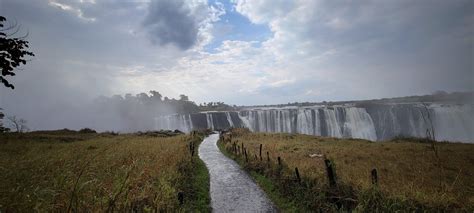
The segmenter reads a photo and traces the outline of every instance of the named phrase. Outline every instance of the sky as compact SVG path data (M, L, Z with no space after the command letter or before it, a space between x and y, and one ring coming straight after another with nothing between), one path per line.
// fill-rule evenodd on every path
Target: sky
M275 104L292 102L354 100L428 94L439 90L450 91L474 91L473 41L474 37L474 0L409 0L375 1L267 0L52 0L0 0L0 15L21 24L19 35L28 33L31 49L36 55L9 80L17 89L0 87L0 105L6 112L35 120L53 116L60 109L84 107L98 96L130 93L134 94L155 90L166 96L176 98L182 93L197 103L217 101L240 105Z

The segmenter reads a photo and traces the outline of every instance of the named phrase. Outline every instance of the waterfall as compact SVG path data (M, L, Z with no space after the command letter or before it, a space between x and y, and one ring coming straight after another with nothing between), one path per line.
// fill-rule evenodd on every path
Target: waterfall
M234 127L235 126L233 122L231 117L230 112L225 112L227 120L230 126Z
M300 109L298 110L297 119L297 125L296 130L297 128L298 133L315 135L315 131L313 131L317 128L313 125L312 119L313 121L313 117L311 113L311 110L305 109Z
M472 105L436 104L425 105L420 103L412 103L410 104L374 104L362 107L350 105L328 106L318 106L299 108L258 108L233 112L207 112L184 115L176 115L162 116L155 120L155 125L162 129L177 129L188 132L194 129L223 129L231 127L245 127L256 132L283 132L343 138L357 138L371 140L386 140L398 136L426 137L427 129L434 129L436 140L474 142L474 111Z
M238 115L239 118L242 122L244 126L252 131L256 131L253 128L252 124L251 126L251 122L245 115L244 116L242 112L239 112Z
M342 137L341 129L337 120L336 113L337 112L333 109L335 108L324 108L323 111L325 119L327 131L327 136L334 137Z
M472 142L474 135L474 111L472 107L465 105L454 105L450 106L434 105L430 110L434 115L432 119L436 139L439 140L470 141Z
M214 123L213 118L211 113L204 113L206 114L207 128L212 129L214 129Z
M374 124L370 116L365 109L361 108L345 108L346 116L346 121L343 126L344 137L361 138L375 141L377 138Z

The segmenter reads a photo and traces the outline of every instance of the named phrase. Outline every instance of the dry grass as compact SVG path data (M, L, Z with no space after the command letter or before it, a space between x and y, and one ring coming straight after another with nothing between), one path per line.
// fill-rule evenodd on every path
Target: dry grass
M439 154L439 165L430 144L401 141L381 142L372 142L363 140L326 138L304 135L257 133L250 133L238 128L233 134L233 141L243 142L250 152L251 156L258 155L259 145L263 144L264 159L266 159L266 151L270 152L270 158L274 161L279 155L292 171L297 166L302 177L317 182L326 182L326 173L324 165L324 158L311 158L309 154L322 154L335 163L338 180L353 187L358 191L368 191L372 186L370 176L370 172L373 168L377 168L379 176L379 189L384 195L397 200L413 200L423 205L434 207L459 208L470 209L474 207L474 150L474 145L470 144L450 143L438 143L437 147Z
M82 134L62 132L64 133L41 133L0 135L0 209L19 211L61 211L78 210L99 211L124 209L149 210L176 210L183 209L178 200L178 192L183 191L184 182L189 181L189 168L192 164L188 147L189 141L195 139L188 135L183 135L171 137L155 137L131 135Z

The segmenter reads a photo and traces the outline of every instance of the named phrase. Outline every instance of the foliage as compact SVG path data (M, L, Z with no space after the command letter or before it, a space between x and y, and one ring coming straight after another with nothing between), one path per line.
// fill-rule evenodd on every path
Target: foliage
M193 157L192 164L187 164L187 167L182 167L182 173L188 175L184 178L186 179L183 183L182 187L183 189L184 199L188 201L185 206L185 212L211 212L211 208L210 203L211 200L210 195L210 178L209 173L205 164L198 156L198 147L204 138L211 133L207 131L195 131L191 133L193 137L189 144L190 146L192 143L193 150L188 150Z
M78 131L80 133L98 133L94 130L89 128L84 128Z
M149 118L149 115L156 115L154 116L173 114L177 113L180 114L194 113L199 111L198 107L194 102L190 101L188 97L184 95L181 95L181 100L171 99L167 97L162 98L162 96L159 92L152 90L149 95L145 93L136 94L135 96L131 94L127 94L124 96L119 95L115 95L111 97L107 97L103 96L97 99L96 103L100 106L105 110L113 109L115 108L125 117L141 117L142 114Z
M203 103L199 105L200 112L201 111L230 111L237 110L237 108L236 106L232 106L228 105L223 102L211 102L207 103Z
M14 76L15 74L13 71L22 64L26 64L27 60L24 58L27 56L35 56L32 52L26 50L29 48L29 42L25 40L26 36L22 37L10 37L19 31L16 24L10 24L9 26L5 26L3 22L5 22L6 18L0 15L0 64L1 72L0 81L4 86L9 88L14 89L14 85L9 82L6 78L6 76ZM16 27L16 31L8 35L8 30L15 30Z
M5 116L5 114L4 113L0 111L0 133L7 132L11 131L10 130L9 128L5 127L4 128L3 120ZM0 108L1 111L3 109L1 108Z
M437 143L439 162L431 149L431 144L425 143L403 141L399 138L396 142L373 142L356 139L341 139L292 134L251 133L240 129L233 129L231 143L224 138L218 143L221 148L244 166L254 176L257 181L270 195L275 202L282 204L284 210L298 209L332 211L343 206L346 210L371 211L377 208L379 212L405 211L409 212L418 211L472 211L474 207L474 194L472 193L474 168L470 165L474 160L471 154L474 150L474 145L470 144L446 143ZM248 151L250 156L259 155L259 145L263 145L263 161L251 157L248 164L242 155L231 153L233 141L241 146L242 142ZM335 164L338 187L334 189L328 186L324 162L325 157L329 159ZM379 176L378 186L374 187L370 178L370 173L373 168L377 168ZM295 167L298 167L301 178L301 184L296 184ZM281 171L277 170L277 157L281 157L283 164ZM266 151L269 151L270 167L266 159ZM338 203L347 202L338 207ZM331 197L338 199L332 200L327 198Z
M151 137L132 134L84 133L65 129L56 131L40 131L20 134L16 133L0 134L0 204L0 211L5 212L64 212L68 211L103 212L107 211L130 212L162 211L175 212L189 211L189 209L209 209L209 199L200 196L204 189L207 193L209 180L198 161L197 155L191 156L188 148L190 141L200 141L202 136L179 135L170 137ZM184 192L183 204L179 203L178 196L179 192ZM200 183L201 185L193 185L189 188L189 183ZM198 193L199 197L193 194Z

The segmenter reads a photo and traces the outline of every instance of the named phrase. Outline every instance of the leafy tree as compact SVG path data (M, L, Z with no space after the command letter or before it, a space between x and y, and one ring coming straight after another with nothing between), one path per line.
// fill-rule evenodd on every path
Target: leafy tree
M181 94L180 97L180 99L178 100L183 101L189 101L189 97L183 94Z
M26 50L29 48L28 41L25 40L26 36L20 37L12 37L19 29L16 24L10 24L7 26L3 25L6 21L6 17L0 16L0 65L1 73L0 80L3 85L12 89L15 87L6 79L6 76L15 76L14 69L22 64L26 64L25 56L35 56L32 52ZM9 34L7 33L12 30L14 31Z
M154 90L151 90L150 93L152 96L150 96L154 99L158 99L157 100L161 101L162 95L158 92Z
M149 96L145 93L141 93L136 95L138 101L143 104L149 103Z

